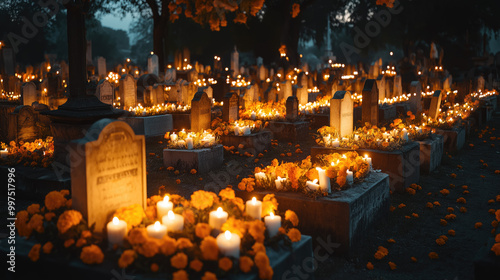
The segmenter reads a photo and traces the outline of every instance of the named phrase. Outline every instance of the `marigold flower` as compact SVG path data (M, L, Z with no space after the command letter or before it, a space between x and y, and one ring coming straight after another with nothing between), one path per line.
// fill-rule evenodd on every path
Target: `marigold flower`
M440 223L442 226L446 226L447 225L447 221L443 219L440 219Z
M131 264L133 263L137 256L137 255L135 251L131 249L130 249L123 251L118 261L118 264L120 268L126 268Z
M420 216L416 213L412 213L412 215L414 218L418 218Z
M496 234L495 238L495 242L499 243L500 241L500 234Z
M31 204L31 205L27 207L27 212L32 215L36 213L40 212L40 205L38 204Z
M392 262L388 262L389 265L391 270L395 270L397 267L397 265L396 264Z
M254 266L254 262L253 261L250 257L246 256L241 256L239 259L239 266L240 270L244 273L246 273L250 272L253 266Z
M31 249L29 253L28 252L28 257L34 262L38 261L40 254L41 244L35 244Z
M223 200L231 200L235 198L235 193L233 189L231 188L224 188L226 189L222 189L219 193L219 195L222 199Z
M136 249L138 253L148 258L155 256L156 254L160 252L160 243L161 241L155 238L148 238L145 243L144 243Z
M498 221L495 220L491 222L491 224L493 228L497 228L498 226Z
M202 255L205 260L216 260L218 259L219 251L218 246L215 239L211 236L206 236L203 240L200 245L200 250L201 248Z
M499 256L500 254L500 243L496 243L492 246L491 251L495 253L496 256Z
M411 259L411 261L416 263L417 261L417 259L416 258L412 256L410 259Z
M47 210L52 211L60 208L66 205L66 199L64 196L64 194L58 191L51 191L46 195L45 200L45 206Z
M231 269L233 265L233 263L228 257L224 257L220 259L219 259L218 263L219 269L220 267L223 271L227 271Z
M480 222L476 222L474 227L477 229L482 227L482 223Z
M172 166L170 166L166 169L169 171L173 171L175 168Z
M173 256L170 260L171 266L178 269L184 269L187 265L188 263L188 259L187 255L181 252Z
M388 239L387 242L390 243L396 243L396 241L395 240L391 238L392 239Z
M159 267L157 263L152 263L150 266L150 270L153 272L157 272L159 269Z
M449 214L445 216L445 219L450 220L451 219L455 219L456 217L456 215L454 214Z
M260 242L263 243L265 239L265 235L264 234L266 229L265 226L264 222L263 222L259 220L254 220L248 223L248 233L253 237L256 242Z
M75 246L79 248L82 247L82 246L87 244L87 240L83 238L79 238L77 241Z
M197 272L201 271L201 270L203 267L203 261L202 263L199 259L195 259L190 262L189 267L193 270Z
M455 234L455 230L451 229L449 230L448 231L448 235L453 236L455 236L456 232Z
M212 273L213 272L206 271L202 277L201 276L201 280L217 280L216 274Z
M428 256L429 256L430 259L438 259L439 257L437 253L435 252L430 252Z
M441 206L439 202L437 201L436 201L432 203L436 206Z
M447 210L449 213L453 213L454 212L454 208L452 207L448 207Z
M437 245L438 244L440 246L445 245L446 243L446 241L445 240L441 238L437 238L435 241Z
M415 195L416 194L416 190L412 188L408 187L407 189L406 187L406 192L410 194L411 195Z
M450 193L449 190L445 189L441 189L443 190L440 190L440 193L445 196L449 194Z
M192 248L193 246L192 242L187 238L181 237L176 242L176 247L179 251L180 250L187 248Z
M184 270L180 270L176 272L175 272L171 275L173 275L173 280L188 280L189 278L188 273Z
M210 235L211 229L209 225L205 223L197 223L195 227L195 234L198 238L202 239Z
M450 175L451 178L455 178L458 176L454 173L453 173L451 174Z
M82 218L82 217L81 213L75 210L67 210L60 215L57 222L57 227L60 233L63 234L73 226L75 226L79 224Z
M396 208L397 207L391 206L390 207L390 211L393 212Z
M492 199L490 199L489 201L488 199L488 204L492 204L496 202Z
M64 245L65 248L67 248L71 246L75 243L74 239L67 239L69 240L65 240Z
M403 208L407 206L403 203L402 203L398 205L398 208Z
M175 183L176 181L176 184L180 184L181 182L181 180L180 179L176 179Z
M43 245L42 249L45 254L50 254L53 248L53 243L49 241L47 242Z
M466 199L462 197L459 198L455 201L458 203L466 204Z
M466 213L467 212L467 208L465 207L460 207L459 211L462 213Z
M287 220L291 222L294 227L297 227L299 223L299 219L295 212L291 210L287 210L285 213L285 220Z
M174 175L179 175L180 173L180 171L179 170L175 170L174 173Z
M80 255L80 258L84 264L98 264L102 263L104 259L104 255L99 247L93 244L92 245L84 247Z
M29 228L34 230L40 233L42 233L44 232L43 221L44 217L42 215L38 214L34 214L31 218L27 225Z
M431 202L427 202L426 207L432 209L434 206Z
M369 261L366 265L366 268L369 270L373 270L374 269L374 265L370 262Z
M44 214L44 217L46 221L50 222L52 219L53 218L55 217L55 213L51 212L48 212Z
M133 204L128 206L122 207L116 210L113 216L116 217L121 220L124 220L127 224L128 229L131 229L133 227L140 225L143 219L146 215L142 206L142 205L137 204Z
M294 228L291 228L287 234L291 241L293 242L297 242L301 240L301 234L299 230Z
M195 208L199 210L203 210L208 208L212 206L214 201L214 194L203 190L199 190L194 192L191 196L191 205Z
M172 238L167 235L168 236L164 236L161 240L161 243L159 249L162 254L167 256L172 255L176 252L177 248L176 244L176 240Z
M191 169L190 171L191 175L192 173L193 175L197 173L197 170L195 169Z

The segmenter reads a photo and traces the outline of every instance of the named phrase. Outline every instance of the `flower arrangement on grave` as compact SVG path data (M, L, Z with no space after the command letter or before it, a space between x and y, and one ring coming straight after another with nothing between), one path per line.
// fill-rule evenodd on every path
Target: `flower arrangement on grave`
M163 137L168 140L167 145L167 149L189 149L187 150L196 149L209 148L214 146L218 144L218 139L214 133L210 130L205 130L202 132L187 132L183 129L177 133L173 132L172 133L168 132Z
M138 205L127 205L116 210L111 221L107 225L107 238L99 237L82 217L81 213L71 208L71 199L67 199L69 191L51 191L45 198L45 205L34 204L17 214L16 227L19 235L38 242L32 248L28 256L34 263L45 256L58 254L80 259L83 263L93 265L101 264L104 260L112 260L121 268L131 268L145 272L165 272L173 275L174 279L181 274L185 278L198 279L207 275L224 277L232 273L258 273L260 279L272 279L273 271L266 252L267 246L291 248L291 243L301 241L301 233L297 228L299 221L297 215L292 211L288 210L279 216L277 201L273 194L267 194L261 202L254 199L245 203L241 198L237 198L231 188L223 189L217 194L200 190L193 193L189 200L177 195L164 194L164 188L160 188L159 194L148 198L146 210Z
M220 119L221 118L217 118L212 121L211 126L213 132L216 136L229 135L234 135L238 136L249 135L253 133L259 133L263 128L263 124L261 120L238 120L231 123L225 122Z
M184 105L173 103L167 103L165 104L159 104L152 106L144 107L140 104L135 107L131 107L127 110L134 116L148 116L168 114L181 113L189 113L192 107L188 105Z
M285 120L286 107L284 102L275 102L269 101L271 102L254 102L246 107L244 110L240 110L239 114L241 119L248 119L257 120L255 119L266 121L281 121Z
M25 166L38 167L47 167L53 162L54 145L53 138L49 136L45 140L41 139L38 139L32 142L25 142L21 141L17 143L15 141L11 141L8 146L6 143L0 143L1 152L0 164L15 165L21 164Z
M254 177L244 178L238 185L238 189L250 192L256 189L268 189L276 191L286 191L301 192L308 195L319 196L327 196L331 190L342 190L347 184L351 185L355 182L361 181L370 172L370 165L366 159L358 155L358 152L348 152L342 155L335 153L320 156L317 164L312 164L310 156L299 162L283 162L280 164L275 158L270 165L263 168L256 167Z
M315 138L317 144L324 147L356 149L372 149L390 151L399 149L404 145L410 141L408 131L404 128L399 128L399 124L401 123L401 119L396 119L394 122L398 127L388 130L384 127L379 128L368 123L366 123L364 127L357 128L349 137L344 137L340 138L335 128L328 127L328 126L320 128Z
M330 104L330 98L327 96L323 96L313 102L309 102L303 105L299 104L299 112L303 114L311 114L329 112Z

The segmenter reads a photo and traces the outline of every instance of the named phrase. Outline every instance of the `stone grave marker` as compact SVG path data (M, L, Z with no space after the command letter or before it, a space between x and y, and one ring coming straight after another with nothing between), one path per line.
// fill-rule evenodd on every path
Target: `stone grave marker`
M264 81L267 79L267 70L264 65L260 65L258 69L258 74L259 80Z
M27 82L22 85L21 91L23 103L23 105L27 105L29 106L33 104L31 103L38 101L37 96L36 85L32 82Z
M104 78L107 76L106 63L106 59L103 57L98 57L97 62L98 74L99 78L103 79Z
M452 81L452 75L450 74L451 75L447 75L445 79L444 79L442 83L443 85L443 90L446 91L451 91Z
M297 97L293 96L289 96L286 100L286 119L289 121L293 121L297 119L298 117L298 101Z
M477 92L482 91L483 93L485 85L485 80L483 76L482 75L478 77L477 77L476 81L477 85L476 90L479 91Z
M232 72L232 76L235 77L239 74L239 54L235 46L234 50L231 54L230 69Z
M34 110L32 106L25 106L21 105L16 108L13 113L16 116L15 119L17 123L16 126L16 140L19 141L29 142L34 140L40 138L36 123L37 123L37 114Z
M308 95L307 88L303 86L300 86L296 85L296 93L297 98L300 105L304 105L308 103Z
M107 223L111 220L113 213L120 207L137 204L144 208L146 207L147 188L146 184L145 143L145 137L141 135L135 135L131 127L124 122L107 119L102 119L92 125L84 138L72 141L71 145L76 148L70 150L71 173L72 205L74 209L80 211L90 225L95 223L95 232L104 232Z
M379 99L382 103L386 96L386 80L384 75L379 75L376 80L378 92L378 101Z
M379 112L378 107L378 101L379 93L376 81L372 79L367 79L364 86L362 94L362 101L363 99L362 108L362 122L363 124L367 122L373 125L378 125L378 116Z
M100 81L99 82L96 88L96 95L101 102L112 105L114 100L114 92L113 87L109 81L105 79L104 79Z
M170 83L172 83L176 81L176 70L173 66L172 68L167 68L166 72L165 73L165 82Z
M147 106L152 105L147 102L151 102L150 98L148 101L149 94L147 92L150 86L152 86L155 84L160 83L160 79L157 75L153 74L145 74L140 77L137 81L137 102Z
M159 75L159 65L158 56L155 54L153 54L148 57L148 66L147 64L149 74Z
M440 90L436 90L433 95L431 99L431 103L429 109L429 117L430 117L435 120L436 120L440 112L439 111L439 110L441 106L442 95L442 91Z
M276 102L277 98L277 91L275 87L271 85L270 85L264 93L264 102L268 102L273 101L271 102Z
M414 115L419 115L422 111L422 96L421 91L422 93L421 83L418 81L412 81L410 85L410 89L409 92L410 96L409 101L410 109Z
M237 93L233 92L229 92L224 98L223 103L223 120L227 122L232 122L239 119L239 97Z
M394 77L393 98L394 96L397 97L398 97L402 95L403 94L402 89L402 79L400 75L398 75Z
M121 103L123 104L123 108L126 110L130 107L135 107L137 104L137 88L135 79L130 75L128 74L124 74L121 78L119 82L120 90Z
M286 80L283 84L282 82L283 97L283 99L287 100L287 98L293 95L292 86L292 84L290 80Z
M209 99L206 93L202 91L198 91L194 96L193 100L191 102L191 130L194 132L199 132L205 130L210 129L211 121L211 99Z
M353 102L351 94L349 91L337 91L334 95L330 102L330 127L335 127L341 137L347 136L353 133Z
M385 79L386 83L385 88L385 97L389 99L393 97L394 97L394 83L395 85L394 77L386 77Z

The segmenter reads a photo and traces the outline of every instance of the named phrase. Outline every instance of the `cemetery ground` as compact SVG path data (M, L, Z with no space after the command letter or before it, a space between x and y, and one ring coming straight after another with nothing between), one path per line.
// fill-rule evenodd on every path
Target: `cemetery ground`
M496 201L496 196L500 194L500 175L494 172L500 169L500 116L497 112L489 123L472 131L464 148L455 154L445 154L440 167L429 175L421 175L419 184L422 189L417 188L416 193L391 193L391 210L384 219L377 221L371 229L363 233L360 239L347 256L330 255L326 260L318 259L318 266L315 272L316 279L472 279L474 274L473 262L478 252L492 236L491 231L494 214L489 213L488 209L499 209L500 201ZM271 149L261 155L250 157L236 153L238 147L234 148L233 152L224 150L224 165L219 169L203 174L170 170L163 166L162 153L167 141L161 137L146 138L146 142L148 197L157 193L160 186L164 186L168 193L175 193L188 197L193 192L199 189L216 191L229 185L236 189L241 179L252 174L255 167L269 165L275 157L280 161L297 161L306 158L315 144L312 134L315 130L311 129L310 134L293 143L275 141ZM23 209L34 202L41 202L44 196L40 196L40 201L33 201L33 198L17 201L17 209ZM378 261L374 256L379 246L387 247L388 255ZM438 245L436 239L443 235L447 236L447 240L444 245ZM3 226L0 232L2 239L7 236L7 228ZM438 259L431 259L428 254L432 252L437 253ZM457 216L453 219L446 217L449 213ZM366 267L369 262L373 265L372 271ZM392 270L389 262L395 263L396 268ZM465 203L456 201L463 196ZM456 235L450 235L449 230L453 230ZM320 255L326 254L325 250L320 250ZM2 208L2 216L7 215ZM321 216L329 213L316 213ZM442 225L444 219L447 225ZM313 244L313 249L319 244Z

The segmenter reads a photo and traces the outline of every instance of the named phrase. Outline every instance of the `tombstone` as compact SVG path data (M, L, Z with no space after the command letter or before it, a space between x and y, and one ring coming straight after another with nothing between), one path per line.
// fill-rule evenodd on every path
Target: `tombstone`
M386 89L385 91L386 85L386 80L384 75L379 75L376 80L378 91L378 101L379 99L382 103L386 96Z
M255 101L254 98L255 98L255 94L254 92L255 88L254 85L249 85L251 86L247 86L245 92L244 90L243 103L246 107Z
M92 58L92 41L87 41L86 44L86 65L89 66L89 65L93 65Z
M148 89L149 98L149 103L152 106L159 104L163 104L165 102L164 93L164 89L163 84L154 84L153 86L149 86Z
M137 102L140 103L146 102L147 97L148 93L147 92L150 86L152 86L158 83L160 83L160 79L157 75L153 74L145 74L140 77L137 81Z
M422 96L421 91L422 93L421 83L418 81L412 81L410 85L410 89L409 92L410 96L409 101L410 109L414 115L419 116L422 111Z
M477 84L476 91L480 92L479 91L483 92L484 90L485 80L483 76L482 75L478 77L477 76L476 82Z
M187 105L190 105L192 99L193 99L195 94L197 90L197 87L192 83L187 82L189 81L183 81L181 85L182 94L183 98L183 102Z
M15 118L16 122L16 142L22 141L27 142L35 141L33 140L40 138L39 131L37 125L37 115L32 106L24 106L22 105L15 108L14 112L12 114L16 116Z
M271 85L270 85L264 93L264 101L262 102L276 102L277 98L277 91L275 87Z
M287 100L287 98L292 96L293 94L292 88L292 84L290 80L286 80L283 84L282 82L283 99L286 100Z
M98 70L98 74L99 78L103 79L104 78L107 76L106 61L107 60L103 57L98 57L97 62Z
M32 103L38 101L36 89L36 85L32 82L27 82L22 85L21 92L23 103L23 105L32 105Z
M378 116L379 112L378 107L378 103L379 91L377 87L377 82L372 79L367 79L364 86L362 94L362 123L369 123L373 125L378 125Z
M114 91L113 87L109 81L105 79L99 81L98 85L97 85L95 94L100 101L106 104L108 104L112 105L114 100Z
M4 47L5 48L1 48L0 50L2 54L4 70L4 72L7 76L11 76L15 74L15 70L14 53L12 49Z
M445 79L444 79L442 83L443 85L443 90L446 91L451 91L452 81L452 75L447 75Z
M192 69L188 71L187 76L187 80L190 82L194 82L198 80L198 71L196 69Z
M233 77L236 77L239 73L239 54L235 45L234 52L231 53L231 60L230 64L231 68L230 69L232 72Z
M403 94L402 89L402 79L400 75L398 75L394 77L393 93L393 97L398 97L402 95Z
M307 75L303 72L301 72L300 74L299 72L298 79L298 85L304 87L307 91L308 85L308 79Z
M147 188L146 183L146 162L145 137L141 135L135 135L131 127L124 122L107 119L102 119L92 125L84 138L72 141L71 145L76 148L70 150L72 203L72 208L81 212L89 224L95 224L95 231L99 233L104 231L107 223L111 220L114 212L120 207L137 204L144 208L146 207Z
M440 90L436 90L433 95L431 99L431 103L429 109L429 117L430 117L435 120L438 118L440 111L442 96L442 91Z
M259 66L263 65L263 58L261 57L257 57L256 61L256 65Z
M239 119L239 97L237 93L233 92L228 92L224 98L223 103L223 120L227 122L231 122L235 121Z
M296 85L296 86L293 87L296 87L296 96L300 105L304 105L308 103L308 92L306 87Z
M293 96L289 96L286 100L286 119L289 121L293 121L297 119L298 117L298 101L297 97Z
M394 97L394 77L386 77L385 79L386 83L385 88L385 97L389 99Z
M259 80L264 81L267 79L267 70L264 65L260 65L258 69L258 74Z
M127 74L121 76L121 78L119 82L119 89L121 101L123 107L126 111L129 107L135 107L137 104L137 87L135 79L134 79L131 75Z
M170 83L175 82L176 80L176 69L172 67L173 68L167 68L166 72L165 73L165 82Z
M159 64L158 57L157 55L153 53L148 58L147 63L148 61L147 67L149 75L150 74L159 75Z
M208 87L201 87L201 90L206 93L207 93L208 98L211 100L213 99L213 90L211 86L206 86Z
M191 131L195 132L199 132L205 130L210 129L211 121L211 101L208 97L206 93L202 91L198 91L194 96L191 102Z
M302 68L301 68L303 72L308 72L309 70L309 66L307 62L305 62L302 66Z
M340 137L348 136L352 134L353 130L353 105L354 105L350 91L337 91L334 95L330 102L330 127L334 127L339 133Z

